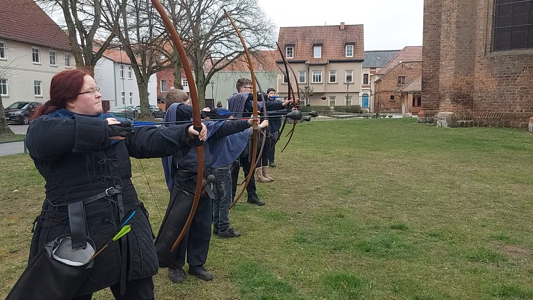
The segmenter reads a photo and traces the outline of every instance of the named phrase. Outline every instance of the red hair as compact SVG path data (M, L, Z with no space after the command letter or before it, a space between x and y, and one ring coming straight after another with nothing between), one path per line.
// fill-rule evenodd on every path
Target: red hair
M79 69L73 69L71 70L66 70L59 73L54 76L51 81L50 92L50 99L42 106L38 108L32 118L33 119L38 118L39 116L51 113L60 108L65 108L68 102L76 99L82 88L84 83L84 78L88 73Z

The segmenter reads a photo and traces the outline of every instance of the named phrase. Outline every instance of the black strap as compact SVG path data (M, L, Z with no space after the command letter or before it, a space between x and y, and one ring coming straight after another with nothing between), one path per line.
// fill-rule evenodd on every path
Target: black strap
M71 233L72 245L72 249L78 249L82 248L86 246L86 218L84 209L84 205L83 201L76 201L78 202L69 203L68 206L69 224Z
M88 204L95 201L105 197L110 197L121 193L121 186L116 185L118 186L114 187L111 187L107 189L103 192L97 194L83 199L81 200L79 200L85 204Z

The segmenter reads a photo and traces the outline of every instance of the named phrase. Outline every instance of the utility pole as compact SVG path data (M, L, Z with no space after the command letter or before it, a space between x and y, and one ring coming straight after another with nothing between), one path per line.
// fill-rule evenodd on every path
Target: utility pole
M354 84L354 82L351 82L347 81L343 83L347 86L346 98L346 102L345 103L347 104L349 97L349 85Z

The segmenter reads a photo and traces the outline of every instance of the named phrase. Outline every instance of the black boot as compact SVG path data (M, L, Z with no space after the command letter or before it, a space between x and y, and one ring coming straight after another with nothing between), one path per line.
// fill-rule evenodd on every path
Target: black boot
M169 278L175 283L180 283L184 281L186 277L186 275L183 269L181 268L178 269L170 268L169 267L168 272Z
M205 266L189 266L189 268L188 273L205 281L209 281L213 279L213 276L203 267Z
M266 204L258 198L257 194L253 193L254 194L248 195L248 197L247 202L251 204L255 204L259 206L262 206Z

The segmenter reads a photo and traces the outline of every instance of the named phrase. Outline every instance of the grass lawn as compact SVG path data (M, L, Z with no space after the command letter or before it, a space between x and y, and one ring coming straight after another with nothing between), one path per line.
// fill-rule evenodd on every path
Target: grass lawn
M0 144L3 143L12 142L23 141L25 137L25 135L23 134L15 134L13 135L0 135Z
M262 207L248 205L244 198L231 211L232 225L244 234L237 239L225 240L213 237L206 267L216 276L212 282L204 282L190 276L181 284L170 283L165 268L155 277L156 299L414 299L422 300L453 299L533 299L533 167L533 136L524 130L495 128L440 128L416 123L416 119L364 119L321 122L315 121L299 125L291 143L283 153L279 153L287 138L282 136L276 159L277 168L270 170L276 182L258 185L259 195L267 204ZM0 156L0 297L5 297L26 266L32 223L39 212L43 197L43 181L28 155ZM148 208L153 229L157 233L169 198L159 160L132 160L135 184L140 197ZM108 291L97 292L93 299L113 299Z

